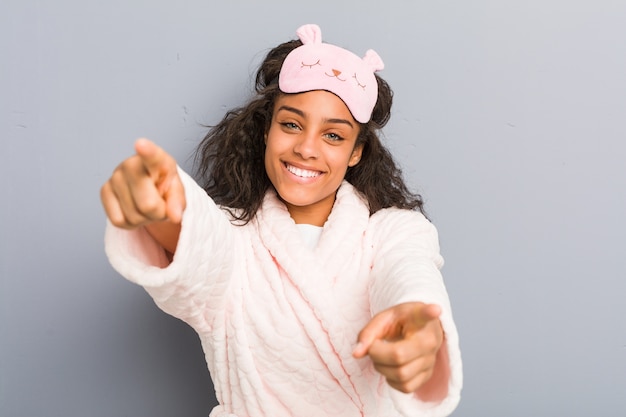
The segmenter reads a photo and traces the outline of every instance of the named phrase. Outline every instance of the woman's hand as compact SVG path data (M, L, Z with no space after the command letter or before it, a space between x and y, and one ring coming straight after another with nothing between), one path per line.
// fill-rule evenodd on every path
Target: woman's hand
M176 161L162 149L152 142L146 139L138 139L135 144L136 154L123 161L114 171L110 178L101 188L101 198L104 209L111 223L119 228L134 229L146 225L149 232L168 252L173 253L177 244L183 212L186 206L184 190L181 180L178 174Z
M390 386L405 393L415 392L426 385L437 368L437 358L444 339L444 335L439 318L441 311L440 307L434 304L427 304L416 302L398 304L375 315L359 334L358 343L353 353L354 357L359 358L369 355L374 365L375 369L385 377ZM441 396L442 387L428 388L427 396ZM437 385L440 385L441 378L437 378ZM444 387L447 392L447 385L444 380ZM443 373L447 373L444 368Z

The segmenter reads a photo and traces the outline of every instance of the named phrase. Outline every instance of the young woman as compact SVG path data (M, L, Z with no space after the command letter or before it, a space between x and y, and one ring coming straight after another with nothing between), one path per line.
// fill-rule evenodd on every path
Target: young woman
M347 50L321 42L321 32L316 25L306 25L297 30L300 40L282 44L270 51L256 75L257 95L245 106L231 111L209 133L198 149L198 176L202 188L177 166L172 156L145 138L136 142L136 153L119 165L100 192L109 221L106 233L106 249L112 264L121 274L147 289L161 309L189 323L199 334L220 404L210 416L444 416L451 413L459 402L462 376L458 338L439 268L442 264L435 227L422 215L422 200L409 192L394 161L376 134L389 120L392 98L390 87L374 72L384 67L378 55L370 49L362 59Z

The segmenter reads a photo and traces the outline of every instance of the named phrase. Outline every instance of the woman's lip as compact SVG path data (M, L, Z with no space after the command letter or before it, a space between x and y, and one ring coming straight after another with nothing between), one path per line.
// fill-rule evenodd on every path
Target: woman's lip
M283 162L285 169L292 174L298 177L303 178L316 178L323 174L323 171L295 165L287 162Z

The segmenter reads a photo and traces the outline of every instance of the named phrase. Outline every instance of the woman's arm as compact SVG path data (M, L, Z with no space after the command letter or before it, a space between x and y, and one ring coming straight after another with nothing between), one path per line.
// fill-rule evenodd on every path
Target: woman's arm
M449 299L440 271L444 261L439 252L438 234L434 226L419 213L395 209L387 209L372 215L373 233L372 244L375 250L370 289L370 295L373 317L360 336L361 350L355 349L355 357L368 353L376 367L392 386L400 391L415 393L411 397L424 403L419 406L434 410L432 415L448 415L458 403L462 384L462 369L457 330L453 320ZM403 408L403 404L410 408L410 400L406 397L394 395L397 407Z
M136 143L137 154L126 160L116 169L111 178L102 188L102 201L109 220L105 233L105 249L110 262L117 271L128 280L144 287L162 310L185 321L198 330L209 328L212 315L222 307L224 294L227 290L237 252L233 250L234 240L233 227L224 213L195 181L177 166L173 158L149 141L141 140Z
M145 226L146 230L156 242L166 250L166 254L170 261L172 260L175 253L179 238L180 237L181 227L180 223L173 223L169 221L164 221L162 222L152 223Z
M109 261L116 271L130 281L144 287L161 309L167 313L183 320L199 331L208 329L213 316L223 310L224 296L228 289L234 267L240 264L239 255L241 251L235 250L237 230L230 222L230 217L214 203L204 190L187 174L179 169L178 173L185 191L186 206L181 221L174 254L168 254L162 244L148 232L148 227L126 228L117 227L109 221L105 231L105 248Z

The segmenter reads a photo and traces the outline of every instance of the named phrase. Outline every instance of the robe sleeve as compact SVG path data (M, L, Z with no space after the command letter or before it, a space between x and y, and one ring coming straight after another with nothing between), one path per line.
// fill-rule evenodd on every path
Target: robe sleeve
M449 366L449 376L442 381L448 380L447 395L441 402L433 403L420 401L415 394L407 394L391 389L390 392L396 407L407 416L417 408L421 410L424 416L447 416L455 409L460 399L460 393L462 386L462 364L457 330L453 318L449 299L440 270L444 262L440 253L437 229L420 213L392 208L379 211L371 217L376 226L373 241L375 252L370 290L370 297L373 314L398 304L415 301L440 305L442 311L440 319L445 335L445 343L441 351Z
M213 313L221 308L235 259L233 228L227 216L195 181L179 168L179 174L184 186L187 205L183 214L181 231L176 251L170 264L165 252L148 233L144 228L129 230L118 228L107 222L105 234L105 250L111 264L120 274L130 281L143 286L162 310L186 322L199 331L210 331Z

